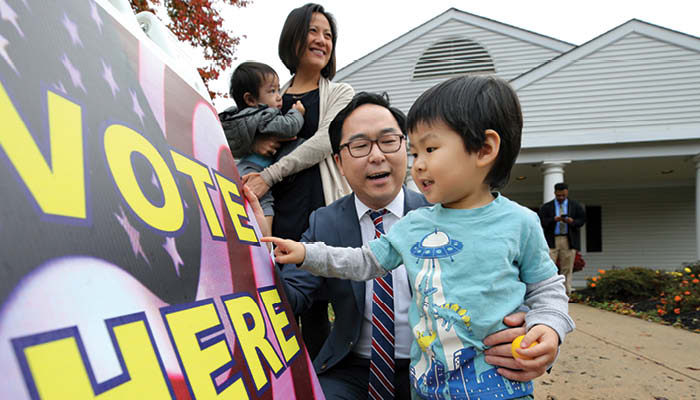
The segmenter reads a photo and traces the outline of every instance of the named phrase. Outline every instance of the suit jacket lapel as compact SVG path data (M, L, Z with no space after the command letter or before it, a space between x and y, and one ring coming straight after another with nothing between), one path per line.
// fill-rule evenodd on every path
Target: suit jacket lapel
M336 222L340 225L338 228L340 245L352 247L361 247L363 243L361 233L359 222L357 219L357 211L355 205L354 194L347 197L341 206L341 214ZM364 312L365 290L365 282L350 281L351 286L353 291L358 311L362 314Z

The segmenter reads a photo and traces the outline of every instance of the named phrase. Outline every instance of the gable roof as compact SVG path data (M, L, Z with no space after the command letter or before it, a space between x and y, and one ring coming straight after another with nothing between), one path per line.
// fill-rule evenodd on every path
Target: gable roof
M627 22L579 46L574 48L531 70L511 80L510 83L516 91L521 89L601 49L623 38L631 33L636 33L695 51L700 52L700 38L656 25L637 19L632 19Z
M456 20L471 25L523 40L560 53L568 51L573 48L573 44L506 24L466 12L454 8L450 8L444 12L384 45L337 71L334 80L339 81L406 44L413 41L450 20Z
M524 115L523 148L595 145L622 143L650 143L675 140L698 140L700 97L700 38L657 26L640 20L633 19L511 80L511 84L518 93Z

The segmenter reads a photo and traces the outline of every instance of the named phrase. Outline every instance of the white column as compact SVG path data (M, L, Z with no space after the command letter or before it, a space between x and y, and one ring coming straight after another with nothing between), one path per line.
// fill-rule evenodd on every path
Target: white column
M700 155L698 155L694 158L696 170L696 196L695 200L696 208L695 214L696 230L696 247L697 259L700 260Z
M544 161L541 168L544 177L543 192L543 204L554 199L554 185L557 183L564 182L564 167L572 161Z

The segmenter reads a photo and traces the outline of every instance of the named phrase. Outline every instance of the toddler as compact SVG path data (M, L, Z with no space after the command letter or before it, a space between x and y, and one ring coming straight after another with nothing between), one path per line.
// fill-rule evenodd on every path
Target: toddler
M277 137L281 139L293 139L303 126L305 109L301 102L297 101L286 114L281 114L282 102L278 75L269 65L256 62L244 62L237 67L231 78L229 92L236 104L219 114L232 154L237 161L237 165L240 176L253 172L259 172L271 164L277 159L290 152L300 143L301 139L292 146L286 146L284 154L263 154L256 154L252 148L255 138L259 135ZM269 191L259 199L269 226L271 226L274 213L272 193Z

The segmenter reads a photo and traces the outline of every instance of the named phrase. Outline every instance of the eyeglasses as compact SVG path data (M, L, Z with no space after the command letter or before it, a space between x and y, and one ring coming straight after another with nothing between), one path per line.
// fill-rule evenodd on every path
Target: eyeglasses
M399 134L387 134L375 140L373 140L362 138L352 140L344 144L340 145L339 149L342 150L343 147L347 147L351 156L355 158L361 158L370 154L375 143L382 152L386 154L397 152L401 147L404 136Z

